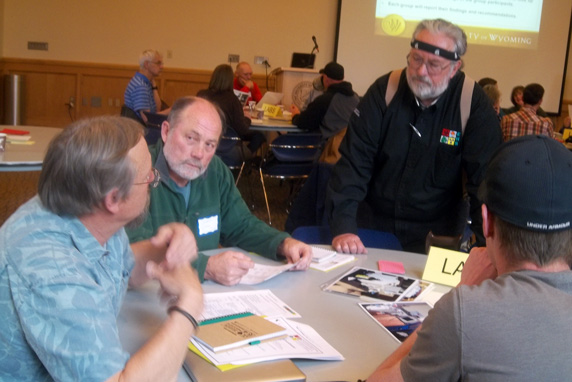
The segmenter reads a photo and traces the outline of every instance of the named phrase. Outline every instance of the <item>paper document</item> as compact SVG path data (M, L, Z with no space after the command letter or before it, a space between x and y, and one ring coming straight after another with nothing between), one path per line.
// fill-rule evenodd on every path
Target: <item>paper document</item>
M326 272L332 270L341 266L349 263L355 260L355 256L351 255L339 254L336 253L334 256L329 258L324 261L318 262L319 263L313 262L310 264L310 268L321 271Z
M287 318L299 318L302 316L292 309L269 290L242 291L219 293L210 293L204 294L204 309L199 319L201 321L222 316L235 314L243 312L250 312L257 315L272 317L277 316Z
M240 280L239 284L250 285L254 285L266 281L295 266L295 264L271 265L266 265L255 263L255 266L249 270L247 274Z
M318 263L329 259L336 255L337 252L333 250L323 248L315 246L311 246L312 250L312 261Z
M215 353L200 344L193 339L190 340L199 352L215 365L237 364L247 364L272 360L293 358L304 359L329 360L344 360L343 356L317 333L311 326L294 321L288 320L278 317L269 321L283 327L287 330L287 338L261 343L257 345L239 348L223 352Z
M397 302L395 303L360 303L359 305L368 315L371 318L392 335L394 339L400 342L404 342L422 323L426 317L432 306L425 302Z

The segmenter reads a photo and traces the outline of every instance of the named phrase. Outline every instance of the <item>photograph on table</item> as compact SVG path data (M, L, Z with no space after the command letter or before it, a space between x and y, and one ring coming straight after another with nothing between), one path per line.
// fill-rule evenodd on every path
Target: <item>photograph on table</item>
M359 303L360 307L374 320L387 331L399 342L405 341L421 324L427 315L432 306L425 302L398 302L396 303Z
M365 268L355 267L342 276L323 288L324 291L340 293L359 297L364 300L377 301L375 300L392 301L398 301L404 299L410 300L415 298L421 294L423 287L417 279L401 275L383 272Z

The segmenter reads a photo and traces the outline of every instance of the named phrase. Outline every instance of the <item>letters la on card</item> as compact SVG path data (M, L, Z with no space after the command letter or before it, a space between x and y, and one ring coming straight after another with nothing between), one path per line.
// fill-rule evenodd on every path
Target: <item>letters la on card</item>
M433 282L454 287L460 282L462 270L468 257L467 253L449 250L436 247L431 247L429 252L428 257L422 278L427 281Z

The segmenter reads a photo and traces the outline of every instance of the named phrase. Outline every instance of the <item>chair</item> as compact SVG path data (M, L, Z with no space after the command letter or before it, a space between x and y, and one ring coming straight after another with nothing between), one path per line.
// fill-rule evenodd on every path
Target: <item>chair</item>
M149 112L143 111L144 114L147 119L146 126L145 138L148 145L152 145L156 143L157 140L161 138L161 129L162 123L166 120L168 116L164 114L153 113Z
M274 178L292 181L290 192L288 199L288 203L292 201L302 184L304 179L308 177L319 154L322 142L322 134L291 133L290 134L280 135L268 145L269 149L262 160L259 168L260 176L268 214L268 224L272 224L270 211L266 189L264 182L264 177Z
M438 247L448 249L456 251L460 251L463 240L463 233L456 236L448 236L436 235L430 230L426 238L425 250L428 255L431 246Z
M140 124L145 125L140 116L134 111L125 105L121 106L120 114L121 116L129 118L135 120L140 123Z
M234 129L229 126L226 126L226 131L221 138L217 147L216 153L231 170L238 170L238 174L234 184L237 185L244 169L245 163L244 147L241 139Z
M365 247L398 250L402 250L402 246L396 236L388 232L379 231L371 229L359 228L358 231L358 235ZM328 226L302 226L296 228L292 233L292 237L307 244L331 244L333 238Z

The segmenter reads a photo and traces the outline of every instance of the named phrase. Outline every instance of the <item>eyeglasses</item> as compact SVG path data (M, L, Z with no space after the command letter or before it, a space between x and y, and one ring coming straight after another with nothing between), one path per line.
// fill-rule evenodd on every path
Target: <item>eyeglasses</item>
M156 188L159 184L161 178L158 170L152 167L151 171L146 178L145 182L134 183L134 185L148 185L152 188Z
M419 69L424 64L429 75L437 75L439 74L448 67L452 64L448 63L442 66L441 62L435 60L431 61L425 61L421 56L414 54L407 54L407 60L408 66L414 69Z
M158 66L162 66L164 64L163 61L149 61L152 63Z

